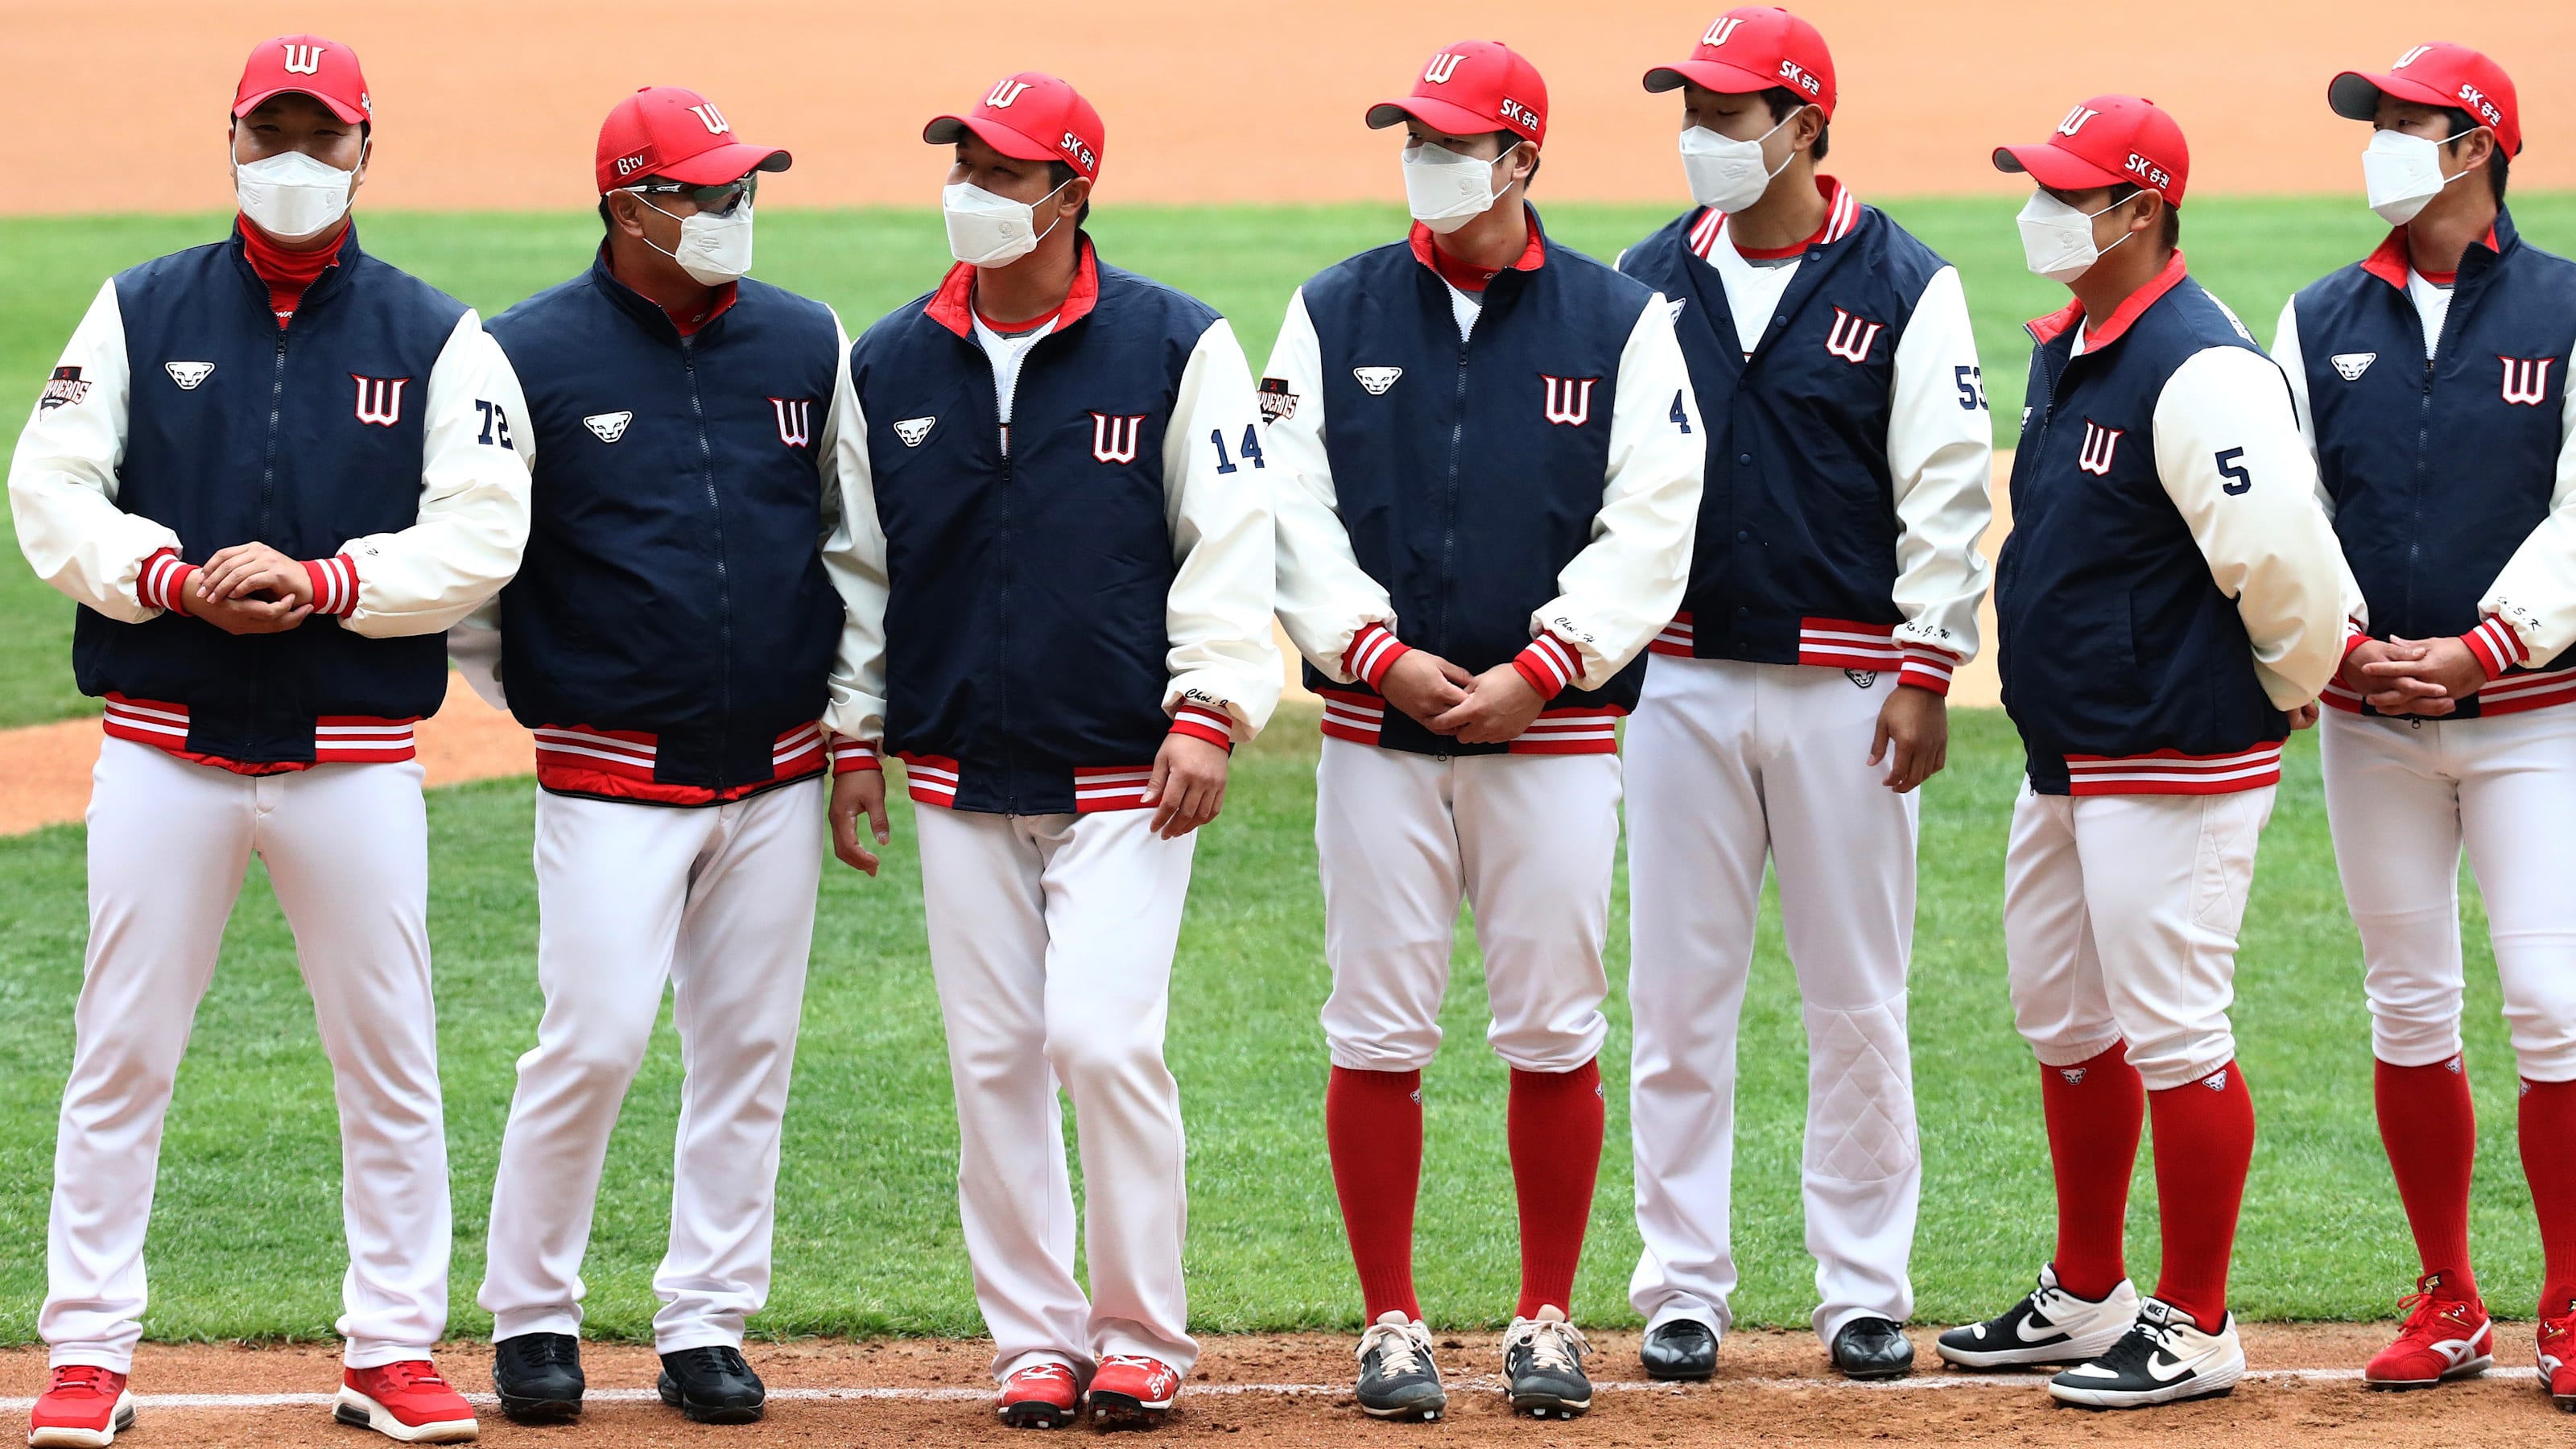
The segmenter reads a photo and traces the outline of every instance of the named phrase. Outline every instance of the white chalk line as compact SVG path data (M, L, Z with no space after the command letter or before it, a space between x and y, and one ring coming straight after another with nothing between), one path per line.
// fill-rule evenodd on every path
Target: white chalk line
M1722 1394L1732 1389L1882 1393L2042 1387L2048 1376L2034 1373L1930 1374L1892 1380L1868 1381L1797 1376L1732 1378L1696 1385L1646 1381L1599 1382L1594 1385L1596 1393ZM772 1388L767 1395L771 1402L892 1401L911 1402L989 1402L995 1390L977 1387L851 1387L831 1388ZM135 1394L137 1410L235 1411L280 1408L328 1408L335 1396L321 1393ZM1191 1383L1182 1397L1327 1397L1348 1395L1348 1384L1243 1383ZM2260 1383L2358 1383L2362 1371L2348 1368L2249 1369L2244 1381ZM654 1389L593 1389L584 1396L587 1403L659 1402ZM2495 1367L2482 1376L2489 1380L2534 1381L2539 1371L2530 1367ZM1501 1391L1502 1381L1488 1377L1451 1379L1448 1386L1465 1391ZM33 1408L33 1397L0 1397L0 1412L19 1413ZM489 1393L469 1393L465 1397L480 1408L497 1408L497 1399Z

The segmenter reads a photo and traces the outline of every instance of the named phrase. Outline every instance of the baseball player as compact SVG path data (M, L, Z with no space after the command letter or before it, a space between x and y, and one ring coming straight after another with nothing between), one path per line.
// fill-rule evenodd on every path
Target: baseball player
M1768 856L1776 865L1788 948L1798 971L1810 1057L1803 1204L1819 1299L1812 1321L1839 1371L1856 1378L1892 1378L1911 1368L1909 1260L1921 1177L1907 1042L1906 982L1914 908L1918 785L1944 764L1950 675L1974 650L1988 569L1976 546L1990 519L1991 425L1958 271L1818 167L1837 96L1832 56L1816 27L1776 6L1747 6L1718 17L1688 59L1646 72L1646 90L1682 92L1681 154L1695 206L1621 256L1620 269L1680 301L1675 322L1705 416L1706 485L1684 606L1662 633L1628 737L1636 1217L1644 1244L1629 1296L1648 1321L1642 1360L1657 1379L1709 1378L1737 1279L1729 1232L1737 1035Z
M1618 829L1617 721L1639 698L1644 649L1680 603L1700 494L1702 425L1664 296L1548 239L1527 199L1548 124L1545 83L1529 60L1496 42L1454 44L1432 57L1409 95L1368 109L1370 127L1406 126L1403 169L1412 234L1326 269L1295 294L1261 388L1279 500L1279 615L1326 701L1316 820L1333 991L1321 1014L1332 1065L1325 1114L1334 1175L1365 1303L1357 1403L1377 1418L1434 1418L1446 1400L1412 1284L1412 1235L1423 1139L1422 1072L1436 1054L1457 909L1472 901L1492 1007L1488 1043L1511 1067L1507 1126L1522 1238L1521 1290L1504 1346L1513 1409L1572 1418L1591 1405L1585 1340L1568 1315L1602 1144L1603 945Z
M370 156L370 94L353 51L319 36L286 35L252 48L232 103L229 156L240 213L229 237L120 272L99 290L19 438L8 481L18 541L37 574L79 603L73 662L83 692L105 697L104 735L87 819L90 933L55 1158L47 1297L38 1319L53 1371L31 1414L31 1445L105 1445L134 1419L126 1382L147 1296L143 1252L171 1085L249 858L261 857L289 923L334 1079L342 1140L345 1368L334 1417L410 1443L473 1439L473 1411L429 1361L447 1321L450 1210L426 929L427 836L413 726L443 701L447 672L441 633L510 579L527 535L528 476L506 433L520 406L510 368L473 311L362 251L348 212Z
M904 760L917 823L932 963L946 1026L961 1138L960 1213L1008 1426L1053 1427L1072 1421L1086 1392L1093 1417L1112 1427L1158 1423L1195 1360L1183 1279L1184 1151L1177 1087L1163 1057L1169 978L1196 835L1222 808L1230 748L1256 734L1276 703L1282 669L1269 624L1274 557L1269 474L1248 367L1227 321L1196 299L1102 262L1083 226L1105 145L1099 113L1063 79L1030 70L1002 78L973 109L929 121L924 141L954 149L942 206L954 265L936 290L877 322L850 351L851 425L841 436L850 539L834 565L854 599L852 667L835 670L830 722L862 769L835 777L831 815L843 858L854 859L860 813L885 838L881 750ZM1059 1087L1074 1106L1087 1210L1078 1220L1070 1194ZM1075 1280L1077 1220L1091 1293Z
M684 1065L668 1250L654 1278L660 1398L700 1423L745 1423L762 1416L766 1391L740 1351L745 1317L763 1307L770 1279L775 1177L819 884L827 749L819 728L845 613L820 552L839 512L834 429L846 408L846 335L829 307L749 279L758 181L791 165L789 152L742 141L716 104L693 90L642 88L609 111L594 160L605 238L587 272L504 311L490 327L527 390L515 446L533 470L534 525L522 572L455 645L477 679L535 735L541 1020L519 1076L498 1159L480 1304L494 1315L494 1383L506 1414L532 1423L580 1413L581 1266L609 1137L671 985Z
M2322 761L2337 857L2364 947L2379 1128L2416 1241L2422 1270L2401 1335L2364 1370L2371 1386L2408 1389L2478 1373L2493 1361L2493 1336L2470 1261L2467 1232L2475 1124L2460 1035L2463 974L2456 878L2463 846L2478 875L2522 1084L2519 1134L2546 1258L2537 1329L2543 1388L2576 1411L2576 994L2576 841L2565 826L2576 804L2576 498L2576 405L2564 378L2576 327L2576 265L2525 244L2503 206L2508 166L2522 142L2515 88L2493 59L2458 45L2412 47L2386 74L2339 74L2328 90L2334 112L2375 126L2363 160L2367 203L2397 228L2371 256L2310 286L2284 307L2275 344L2320 468L2325 501L2380 638L2358 636L2325 700Z
M2191 280L2177 245L2189 156L2179 125L2148 100L2113 94L2074 107L2045 144L1998 148L1994 164L2039 186L2019 218L2029 269L2070 286L2073 304L2029 325L2035 344L1997 588L2004 701L2027 747L2028 779L2015 807L2004 882L2007 967L2016 1024L2037 1055L2058 1199L2057 1251L2031 1294L1995 1319L1941 1335L1941 1356L1964 1366L2073 1362L2049 1384L2060 1402L2126 1409L2228 1393L2245 1366L2226 1296L2228 1264L2254 1138L2254 1116L2228 1020L2237 936L2288 730L2311 723L2355 609L2281 374L2230 311ZM2121 1236L2143 1109L2152 1110L2163 1269L2154 1295L2141 1300L2125 1276Z

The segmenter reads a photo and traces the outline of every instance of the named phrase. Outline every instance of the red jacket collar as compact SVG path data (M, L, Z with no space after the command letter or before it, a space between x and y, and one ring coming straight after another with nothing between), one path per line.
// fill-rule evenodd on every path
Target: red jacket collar
M2094 328L2087 344L2087 352L2115 343L2132 326L2140 315L2180 283L2188 273L2184 255L2178 248L2163 271L2128 297L2100 325ZM2027 323L2027 329L2038 344L2048 344L2084 320L2082 300L2076 299L2060 311Z
M1835 177L1819 173L1815 178L1817 189L1828 204L1827 216L1817 232L1794 246L1780 251L1737 249L1739 256L1754 260L1777 259L1800 254L1810 248L1840 240L1856 228L1862 208L1855 194ZM1709 256L1726 214L1705 208L1685 232L1692 251L1704 260Z
M2407 227L2399 226L2393 230L2374 252L2360 264L2364 271L2401 290L2406 287L2411 264ZM2492 225L2480 243L2490 251L2500 253L2501 249L2496 230Z
M1476 267L1437 249L1432 231L1418 220L1411 228L1409 241L1417 260L1437 273L1447 282L1466 291L1480 291L1498 272ZM1544 233L1534 209L1524 204L1530 239L1521 257L1505 270L1536 271L1546 262Z
M927 317L963 338L973 339L975 322L972 302L975 267L963 262L954 264L923 309ZM1078 237L1077 274L1056 319L1058 331L1078 321L1095 308L1100 290L1096 249L1087 234Z

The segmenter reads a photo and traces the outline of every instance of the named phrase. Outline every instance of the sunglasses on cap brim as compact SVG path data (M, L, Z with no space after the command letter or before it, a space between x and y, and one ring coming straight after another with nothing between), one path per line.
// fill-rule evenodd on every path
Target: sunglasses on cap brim
M660 181L643 183L618 189L646 195L669 194L686 196L704 213L720 215L730 212L738 203L755 201L759 174L755 171L733 181L706 185L695 185L674 181Z

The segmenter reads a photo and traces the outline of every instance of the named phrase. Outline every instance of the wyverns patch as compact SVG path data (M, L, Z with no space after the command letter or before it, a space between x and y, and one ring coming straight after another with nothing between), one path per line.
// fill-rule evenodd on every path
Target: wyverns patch
M65 365L54 369L40 396L39 411L82 402L94 384L82 378L82 370L79 366Z
M1300 396L1290 391L1286 379L1273 377L1263 377L1258 384L1258 398L1260 410L1265 421L1274 422L1294 417Z

